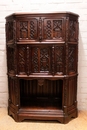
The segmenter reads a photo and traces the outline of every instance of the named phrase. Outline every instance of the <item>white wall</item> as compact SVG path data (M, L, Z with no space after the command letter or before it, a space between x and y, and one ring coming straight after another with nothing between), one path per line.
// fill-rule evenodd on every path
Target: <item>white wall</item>
M42 12L63 11L68 11L73 12L79 14L80 18L79 16L79 57L78 70L79 74L78 81L78 95L77 93L78 101L78 109L81 110L87 110L87 0L0 0L0 107L7 107L8 105L8 90L6 70L7 70L6 65L6 54L5 31L5 17L10 14L16 12L34 12L38 11L39 12L44 11Z

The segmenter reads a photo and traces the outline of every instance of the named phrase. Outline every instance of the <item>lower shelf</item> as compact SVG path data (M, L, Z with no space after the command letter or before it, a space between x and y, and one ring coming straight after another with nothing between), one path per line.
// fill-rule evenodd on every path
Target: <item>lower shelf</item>
M20 107L28 107L28 109L57 109L55 110L59 109L62 109L62 103L60 98L56 97L53 98L49 97L31 97L25 98L26 97L22 98L21 97Z

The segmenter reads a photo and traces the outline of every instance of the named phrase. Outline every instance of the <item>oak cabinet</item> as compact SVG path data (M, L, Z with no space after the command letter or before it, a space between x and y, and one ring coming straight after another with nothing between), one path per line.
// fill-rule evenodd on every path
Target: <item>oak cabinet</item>
M7 59L7 63L8 85L9 91L8 110L8 114L12 116L15 121L19 122L26 119L43 120L56 120L62 123L68 123L72 117L77 117L77 79L78 73L77 69L78 61L78 15L70 12L61 12L57 13L15 13L6 17L6 39Z

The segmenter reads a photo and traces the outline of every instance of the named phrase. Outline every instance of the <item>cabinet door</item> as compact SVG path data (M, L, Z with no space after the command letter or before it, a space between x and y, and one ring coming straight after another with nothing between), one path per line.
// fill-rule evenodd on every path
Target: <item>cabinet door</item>
M33 45L35 46L31 46L31 73L50 73L51 69L51 46L45 45L47 46L41 45L43 46L38 45L40 46L35 45L37 46Z
M27 19L23 18L20 18L17 22L17 41L36 41L38 36L37 31L37 19L33 18L25 18Z
M64 74L65 66L65 58L64 43L62 46L61 44L57 45L48 45L50 44L46 45L25 45L21 44L23 45L18 45L18 46L18 74L28 75L26 74L45 74L62 75Z
M43 21L43 40L48 41L50 40L53 41L51 40L56 41L64 41L65 39L65 27L64 18L52 18L54 19L50 18L44 18Z

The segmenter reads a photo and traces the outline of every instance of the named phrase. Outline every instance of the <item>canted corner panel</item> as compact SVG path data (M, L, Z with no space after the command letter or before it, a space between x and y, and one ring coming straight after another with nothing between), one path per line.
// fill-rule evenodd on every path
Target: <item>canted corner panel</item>
M69 23L69 41L72 42L77 42L78 38L78 25L77 20L71 20L70 18Z
M76 73L77 73L77 44L73 45L70 44L68 50L68 64L69 74Z
M6 23L6 41L7 43L12 41L13 39L13 21L9 21L7 22Z
M9 62L7 62L8 69L8 73L15 73L15 64L14 59L15 61L15 54L14 56L15 52L14 48L8 47L7 48L7 60L8 58Z

